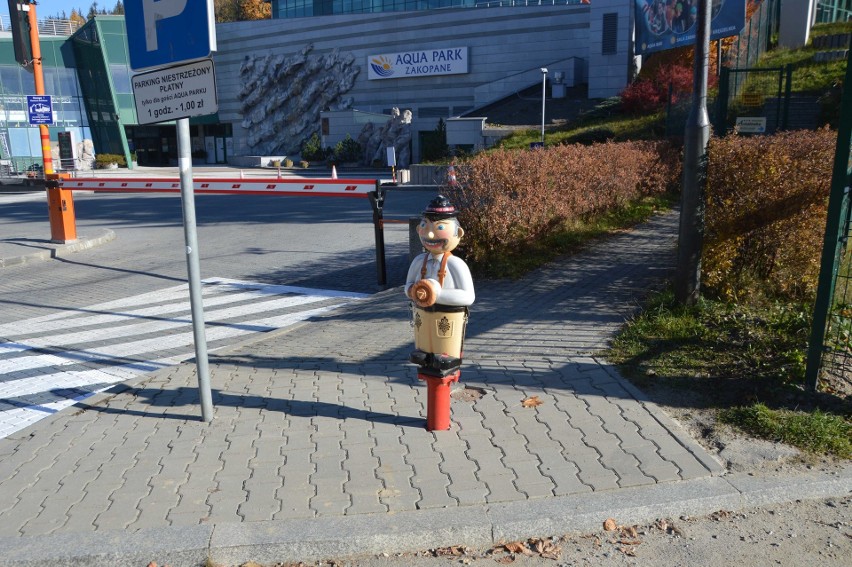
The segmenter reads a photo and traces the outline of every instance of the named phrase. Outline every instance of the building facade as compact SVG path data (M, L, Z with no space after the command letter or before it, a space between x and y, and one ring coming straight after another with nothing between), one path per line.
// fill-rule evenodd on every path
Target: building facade
M557 71L566 85L588 84L590 99L616 96L629 81L632 67L632 3L624 0L596 0L592 5L577 2L545 4L396 11L387 8L403 4L385 1L385 9L366 13L347 13L220 24L217 28L218 51L214 57L219 97L219 121L231 124L235 155L294 155L302 141L322 125L323 145L332 146L348 134L355 140L363 131L362 120L366 114L390 115L393 108L411 112L413 159L418 161L422 134L434 131L440 119L476 116L477 109L541 83L543 67L552 78ZM340 2L283 2L273 3L273 13L304 7L335 6Z
M190 121L193 153L208 163L233 162L242 156L293 156L314 132L322 133L325 146L332 146L346 135L358 138L366 117L388 116L395 107L411 118L411 156L418 162L422 133L434 131L439 120L477 116L477 109L541 83L543 67L569 85L588 84L590 99L614 96L628 83L632 67L632 3L628 0L562 1L473 3L468 0L315 0L272 0L273 20L217 24L218 51L214 55L219 113ZM69 37L41 36L47 95L55 96L55 124L50 127L51 141L57 141L59 131L72 131L77 140L91 139L97 153L123 154L143 165L169 165L178 157L174 124L138 125L132 87L123 16L97 16ZM14 61L11 33L0 31L0 160L40 157L38 129L27 125L22 96L34 91L32 75Z

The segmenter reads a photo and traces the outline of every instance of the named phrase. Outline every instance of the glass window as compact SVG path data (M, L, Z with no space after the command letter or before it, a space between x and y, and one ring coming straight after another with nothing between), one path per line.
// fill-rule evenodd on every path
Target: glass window
M21 83L20 66L0 66L0 86L1 92L9 94L21 94L23 91Z
M132 89L131 78L129 70L127 66L122 64L112 64L110 67L110 73L113 80L114 92L117 93L129 94L133 92Z
M9 128L10 151L13 156L41 157L41 151L40 132L38 128L27 128Z

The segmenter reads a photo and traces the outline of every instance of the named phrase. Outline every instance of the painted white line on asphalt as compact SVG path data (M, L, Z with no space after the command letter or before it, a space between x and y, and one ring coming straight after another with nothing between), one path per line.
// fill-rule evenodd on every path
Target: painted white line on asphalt
M177 364L194 356L193 334L189 332L156 339L135 341L113 345L112 348L77 353L71 363L114 362L136 355L145 354L165 349L185 348L184 353L149 361L145 357L133 363L94 369L55 372L32 377L15 378L16 371L11 371L0 385L0 399L6 399L39 393L55 389L73 388L97 383L121 381L152 371ZM208 342L244 336L257 332L265 332L289 326L312 317L320 315L340 306L336 304L311 310L260 319L252 323L253 329L226 328L222 327L210 329L206 333ZM47 368L58 365L43 364L36 368ZM25 375L23 370L18 374Z
M73 344L81 345L92 342L110 340L128 336L138 336L178 329L192 323L189 302L163 306L165 313L158 313L156 306L145 310L143 314L133 312L109 314L64 321L60 328L66 333L27 340L27 345L32 349L63 349L62 345ZM327 300L323 297L295 296L279 299L263 300L220 309L205 310L205 325L241 326L240 323L227 324L226 320L293 307ZM28 363L21 361L19 369L42 367L38 356L34 356ZM5 350L18 351L20 343L0 343L0 357ZM21 326L22 334L44 332L40 325L34 328L25 325ZM102 328L71 331L76 327L87 327L110 324L109 333ZM164 315L181 312L181 317L168 317ZM71 362L77 362L77 356L71 353ZM3 367L3 363L0 359L0 371ZM40 355L48 358L55 355Z
M14 340L0 345L0 438L8 436L117 383L190 359L195 355L187 286L184 285L5 325L0 328L15 331ZM277 286L234 280L214 278L205 281L205 305L223 307L205 311L207 344L230 340L285 327L324 313L368 295L288 286ZM94 311L124 310L133 306L142 307L131 311L90 315ZM91 348L93 344L122 338L132 340ZM49 333L51 330L59 333L28 338L27 334ZM324 301L326 305L309 309L303 308Z
M125 315L143 316L168 313L173 311L188 310L189 293L187 284L182 284L177 286L74 310L67 310L35 318L0 325L0 336L13 338L19 335L45 332L68 327L66 319L75 318L75 327L113 322L113 318ZM354 299L366 297L366 294L328 290L315 290L300 287L271 285L219 278L212 278L201 281L204 307L237 302L246 299L270 296L294 294L320 298L315 301L331 298ZM89 314L130 308L144 305L145 307L125 313ZM171 306L161 304L178 300ZM81 315L92 317L91 319L80 318Z

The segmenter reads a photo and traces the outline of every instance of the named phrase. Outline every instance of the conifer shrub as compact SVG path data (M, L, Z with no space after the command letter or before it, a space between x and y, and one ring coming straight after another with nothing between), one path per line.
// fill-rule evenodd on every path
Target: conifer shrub
M745 137L735 135L711 139L708 149L708 171L705 214L706 222L702 263L702 284L707 292L728 300L745 301L763 298L775 298L799 301L812 299L816 291L837 133L826 128L818 131L796 131L767 136Z
M347 134L344 140L342 140L336 144L331 159L338 162L359 162L362 154L361 145Z
M314 132L311 137L302 143L300 154L303 159L309 161L323 161L333 153L333 150L329 148L323 148L321 139L318 133Z

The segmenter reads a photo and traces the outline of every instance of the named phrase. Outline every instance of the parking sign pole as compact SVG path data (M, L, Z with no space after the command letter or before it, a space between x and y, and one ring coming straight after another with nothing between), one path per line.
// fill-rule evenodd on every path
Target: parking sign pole
M212 396L210 383L204 314L201 284L199 255L197 237L192 170L189 118L182 118L177 120L178 159L180 175L181 194L190 298L196 358L196 366L202 417L205 422L210 422L213 418Z
M136 71L186 63L208 57L215 48L215 33L213 0L186 0L178 1L126 0L124 4L130 67ZM143 105L147 111L137 115L138 122L146 124L176 120L181 193L190 301L193 329L199 396L203 421L210 422L213 418L213 411L208 362L196 224L189 124L189 117L216 112L215 100L215 83L199 87L204 92L211 91L212 99L194 100L179 100L163 84ZM146 87L146 81L133 78L137 110L140 113L140 97L145 95L138 90ZM183 72L188 79L200 71L176 70L168 75L178 76ZM213 77L212 62L208 74ZM189 112L202 109L204 113ZM163 78L151 79L159 83Z

